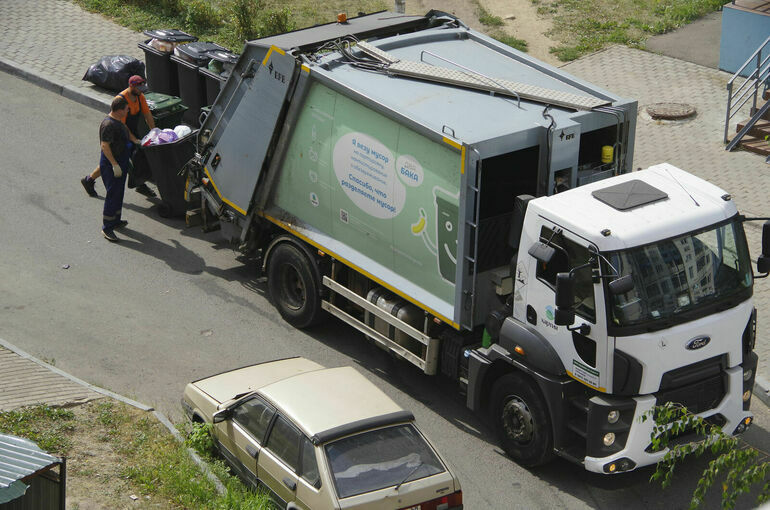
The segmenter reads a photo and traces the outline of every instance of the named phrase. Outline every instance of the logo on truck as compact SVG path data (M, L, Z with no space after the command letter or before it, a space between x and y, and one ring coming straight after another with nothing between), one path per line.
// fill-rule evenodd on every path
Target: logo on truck
M703 336L694 338L687 342L686 349L690 350L694 350L699 349L706 346L710 341L710 337L706 336Z

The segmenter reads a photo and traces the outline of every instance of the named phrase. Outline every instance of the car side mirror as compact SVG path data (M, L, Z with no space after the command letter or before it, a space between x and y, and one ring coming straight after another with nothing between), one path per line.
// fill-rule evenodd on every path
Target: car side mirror
M219 423L224 421L232 417L233 413L232 409L223 409L218 411L213 414L212 419L213 423Z
M539 261L546 264L550 262L556 252L555 248L544 243L540 242L535 242L529 249L527 253Z
M634 283L632 275L628 274L613 280L609 284L609 290L613 295L617 295L624 294L634 289Z
M556 311L554 319L555 324L561 326L568 326L572 325L575 319L575 313L573 309L574 301L574 279L570 273L565 272L556 274L556 286L555 297Z

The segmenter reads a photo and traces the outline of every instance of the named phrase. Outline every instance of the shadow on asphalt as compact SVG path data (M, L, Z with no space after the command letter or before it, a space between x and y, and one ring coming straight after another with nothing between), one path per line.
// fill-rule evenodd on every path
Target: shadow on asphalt
M304 332L315 340L353 360L361 368L420 402L458 429L479 439L500 456L507 457L498 444L492 429L478 416L465 408L465 400L456 383L442 376L427 376L408 363L379 348L356 331L329 317L324 323ZM582 467L557 457L551 463L529 471L536 477L594 508L636 510L688 508L691 495L710 459L706 457L687 461L679 467L670 487L664 490L658 482L650 482L654 467L640 468L630 473L610 476L587 472ZM242 264L225 270L207 265L201 256L172 239L160 241L128 227L120 230L121 247L135 250L163 261L174 271L192 275L208 274L229 282L239 282L243 287L256 294L267 296L265 279L259 277L255 260L233 253L233 258ZM219 232L205 233L198 227L187 228L181 218L161 218L156 212L160 199L149 199L154 205L148 209L132 204L124 204L125 208L150 217L188 237L211 242L213 249L233 249L233 244L225 242ZM267 313L257 304L232 295L206 282L201 282L199 286L203 292L217 296L229 302L237 302L263 318ZM700 509L720 509L721 493L717 482ZM753 508L759 488L739 499L736 508ZM767 431L754 431L755 436L760 438L758 447L765 447ZM509 458L511 470L524 470Z

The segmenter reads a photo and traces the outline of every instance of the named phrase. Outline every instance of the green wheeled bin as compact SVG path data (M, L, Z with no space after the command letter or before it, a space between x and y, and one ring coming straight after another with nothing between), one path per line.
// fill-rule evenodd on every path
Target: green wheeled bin
M187 111L187 107L179 97L153 92L147 92L145 97L156 126L161 129L167 128L172 129L182 123L184 113ZM140 138L147 134L149 128L146 124L143 117L140 117L138 131L139 129Z

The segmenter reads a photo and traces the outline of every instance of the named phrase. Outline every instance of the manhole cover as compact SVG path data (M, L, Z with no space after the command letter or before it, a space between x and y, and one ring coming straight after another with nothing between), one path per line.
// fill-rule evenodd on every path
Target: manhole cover
M652 119L675 120L679 120L691 117L696 114L696 110L693 106L683 103L656 103L646 107L646 111L650 115Z

